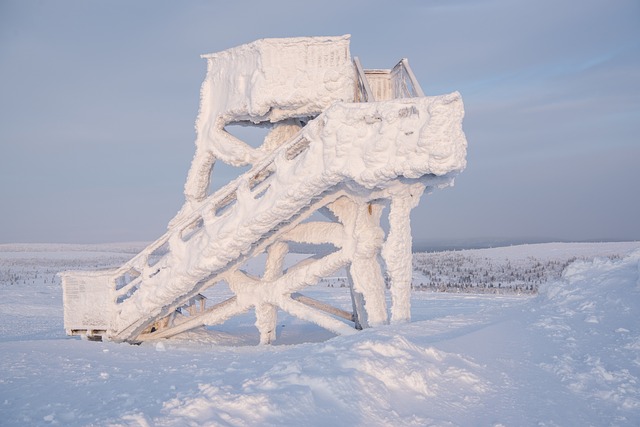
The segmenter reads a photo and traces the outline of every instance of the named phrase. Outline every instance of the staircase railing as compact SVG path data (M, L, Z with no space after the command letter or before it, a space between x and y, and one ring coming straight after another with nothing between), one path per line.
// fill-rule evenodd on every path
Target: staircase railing
M292 160L308 148L309 142L302 135L302 131L299 131L280 147L256 164L251 170L240 176L213 194L209 195L196 209L172 225L168 231L162 236L114 272L115 303L120 304L133 295L145 277L153 277L159 270L154 266L171 251L170 240L177 234L184 243L189 240L202 229L204 224L203 217L207 215L220 216L222 212L237 201L237 195L238 187L246 181L251 192L255 194L261 193L275 169L274 158L278 152L285 149L285 155L288 160Z
M374 102L375 99L368 81L366 77L365 72L362 66L358 57L354 57L353 61L356 69L356 75L357 79L356 84L355 102Z
M400 61L390 70L364 70L358 57L354 57L353 61L356 71L356 85L354 98L356 102L370 102L402 98L421 97L425 96L423 91L409 65L408 59L404 58ZM376 90L375 93L383 98L377 99L368 76L376 77L373 86Z
M390 71L393 86L394 98L420 97L426 96L423 91L408 63L408 59L404 58Z

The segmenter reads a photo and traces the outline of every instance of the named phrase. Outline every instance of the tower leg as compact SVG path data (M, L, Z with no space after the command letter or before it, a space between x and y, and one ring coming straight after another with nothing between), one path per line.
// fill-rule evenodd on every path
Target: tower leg
M411 317L410 310L411 287L412 275L412 241L410 219L410 211L417 205L424 187L404 187L395 195L391 199L389 217L389 233L382 249L382 256L387 267L387 271L390 281L390 290L392 299L391 316L391 323L402 323L409 322Z
M354 229L355 251L349 271L353 283L352 294L357 310L359 302L358 294L362 294L366 313L366 321L359 316L361 326L375 326L387 323L387 311L383 276L378 258L384 237L384 233L379 224L382 206L368 203L358 205Z
M260 336L260 344L271 344L276 338L277 314L277 310L275 306L267 303L261 303L255 307L256 321L255 325L258 329Z
M255 308L256 320L255 324L259 331L260 335L260 344L271 344L276 338L277 314L277 308L273 305L265 302L258 304ZM267 252L267 258L263 280L260 286L270 286L270 282L276 279L282 275L284 259L288 251L288 245L283 242L277 242L270 246Z
M354 289L354 283L350 273L350 269L347 269L347 278L349 286L352 303L353 311L353 318L355 325L355 329L361 330L368 327L367 317L364 305L364 297L362 293L358 292Z

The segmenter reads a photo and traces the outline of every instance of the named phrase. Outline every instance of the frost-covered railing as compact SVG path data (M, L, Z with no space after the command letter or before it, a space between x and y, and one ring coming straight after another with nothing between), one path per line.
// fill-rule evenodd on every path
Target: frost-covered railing
M421 87L414 74L409 66L408 59L404 58L391 70L391 79L393 87L394 98L413 97L421 97L425 95Z
M364 70L362 66L358 57L354 57L354 65L356 69L356 81L355 102L369 102L376 101L374 97Z
M358 79L356 94L356 100L365 102L378 101L383 101L393 99L419 97L425 96L415 76L410 67L407 59L402 59L393 69L369 69L363 70L357 58L354 61L356 67Z
M173 240L175 246L180 242L187 242L203 229L205 218L209 219L220 216L237 201L237 194L240 186L247 186L248 190L258 197L269 185L268 181L275 169L274 159L281 151L285 151L285 157L289 160L293 160L308 147L309 142L299 132L283 145L280 149L268 156L249 171L234 180L206 198L199 207L175 224L162 236L117 270L113 276L113 300L115 304L121 304L134 294L144 277L152 277L159 271L155 266L168 255Z

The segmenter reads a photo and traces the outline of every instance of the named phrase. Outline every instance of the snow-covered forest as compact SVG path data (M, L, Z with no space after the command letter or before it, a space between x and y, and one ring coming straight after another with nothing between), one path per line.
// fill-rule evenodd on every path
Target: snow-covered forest
M482 294L486 293L497 294L536 294L540 285L550 281L559 279L565 268L578 259L582 260L594 258L593 250L587 247L576 248L575 252L557 255L550 245L537 245L534 253L514 258L508 256L502 257L494 255L499 251L485 250L447 251L441 252L415 254L413 261L414 274L412 286L414 290ZM613 260L621 258L619 253L600 254ZM543 251L545 247L549 248L548 252Z
M3 425L208 426L357 425L367 426L518 425L609 425L632 426L640 424L640 330L636 324L640 313L640 242L625 243L543 244L486 249L415 254L411 322L368 329L351 336L337 336L317 326L279 313L277 341L272 346L259 346L254 314L250 313L205 331L192 332L188 337L134 345L87 341L65 335L62 316L62 292L56 272L68 269L96 269L121 265L145 245L0 245L0 404ZM349 311L351 303L344 276L328 278L304 293ZM211 292L229 292L224 287Z

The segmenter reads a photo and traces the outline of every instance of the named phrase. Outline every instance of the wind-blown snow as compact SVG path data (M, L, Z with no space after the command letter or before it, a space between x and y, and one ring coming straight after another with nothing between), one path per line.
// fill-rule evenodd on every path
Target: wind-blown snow
M551 315L538 320L535 326L542 328L562 347L563 354L552 361L541 365L544 369L557 375L568 388L594 405L605 401L611 407L640 412L640 384L638 375L640 364L640 336L637 332L640 318L640 249L621 260L597 259L586 261L576 261L565 269L561 283L550 283L542 288L541 298ZM597 277L597 286L592 283Z
M466 251L480 262L490 259L520 260L538 256L562 260L585 256L569 265L561 276L544 283L535 297L414 292L412 296L412 324L385 326L339 337L289 316L279 318L276 346L253 346L258 340L251 315L214 328L218 343L201 340L192 332L193 341L166 340L137 346L83 341L65 336L62 324L61 289L54 273L67 268L97 268L117 265L132 254L112 246L101 251L73 251L67 246L0 246L0 404L3 425L240 426L289 425L434 426L461 425L605 425L636 426L640 421L640 243L611 243L607 244L549 244ZM341 278L334 278L335 287L315 286L308 294L349 308L348 288L338 287ZM461 251L438 254L456 257ZM316 342L293 345L303 340Z

